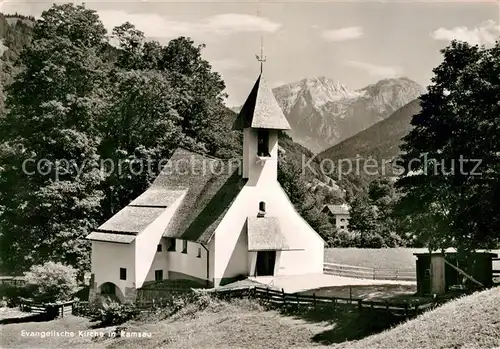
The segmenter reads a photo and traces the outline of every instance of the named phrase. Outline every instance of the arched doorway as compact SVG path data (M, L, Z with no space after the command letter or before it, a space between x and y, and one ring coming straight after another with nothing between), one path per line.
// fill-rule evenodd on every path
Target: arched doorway
M101 299L109 299L114 301L121 302L124 300L124 296L122 292L118 286L111 282L104 282L99 288L99 294Z

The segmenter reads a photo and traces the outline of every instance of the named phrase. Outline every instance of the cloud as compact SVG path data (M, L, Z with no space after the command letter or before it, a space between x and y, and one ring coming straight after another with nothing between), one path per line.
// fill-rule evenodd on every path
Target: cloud
M464 26L456 27L449 29L441 27L431 33L431 37L436 40L452 41L454 39L467 42L473 45L483 45L494 44L500 33L500 26L493 20L488 20L475 27L469 28Z
M382 66L374 65L369 63L357 61L350 61L346 62L347 67L348 66L361 69L367 71L370 76L377 77L393 78L401 75L403 69L398 66Z
M108 10L97 12L108 30L127 21L134 24L136 28L144 32L147 36L157 38L170 38L180 36L189 36L196 37L210 35L228 35L236 33L253 32L276 32L282 25L265 18L250 15L230 13L224 14L220 14L205 18L199 21L182 21L172 20L156 14L148 13L133 14L122 11L113 11Z
M355 27L347 27L339 29L331 30L324 30L321 34L322 38L328 41L343 41L355 39L362 37L364 33L362 28L354 26Z
M226 59L219 59L211 60L210 63L216 71L231 71L243 69L245 65L234 59L228 58Z

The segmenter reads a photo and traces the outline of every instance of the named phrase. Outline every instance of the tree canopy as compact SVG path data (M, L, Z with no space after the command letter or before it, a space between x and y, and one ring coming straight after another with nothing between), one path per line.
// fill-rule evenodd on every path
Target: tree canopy
M402 148L405 153L400 164L406 170L396 184L402 196L396 208L397 215L404 220L408 230L427 246L434 250L455 247L461 251L497 247L500 241L500 45L499 41L491 48L472 46L463 42L454 41L442 50L443 62L433 70L434 76L426 94L421 97L421 112L413 117L412 124L415 128L405 137Z

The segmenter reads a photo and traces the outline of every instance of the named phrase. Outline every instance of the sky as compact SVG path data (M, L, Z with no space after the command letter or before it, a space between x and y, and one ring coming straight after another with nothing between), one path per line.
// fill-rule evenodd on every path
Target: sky
M405 76L425 86L429 85L433 70L441 61L440 51L454 38L474 44L492 45L500 34L500 0L466 1L428 1L424 2L387 0L375 1L269 1L199 1L109 0L104 2L90 0L85 2L87 8L95 9L108 30L127 21L131 22L149 38L166 45L170 39L180 36L189 36L197 43L207 44L202 54L222 76L226 84L226 91L229 95L227 105L234 106L243 104L259 73L260 65L255 56L260 53L261 39L264 43L264 74L272 87L312 77L324 76L337 80L351 89L357 89L385 78ZM20 13L37 17L55 1L0 0L0 11L4 13Z

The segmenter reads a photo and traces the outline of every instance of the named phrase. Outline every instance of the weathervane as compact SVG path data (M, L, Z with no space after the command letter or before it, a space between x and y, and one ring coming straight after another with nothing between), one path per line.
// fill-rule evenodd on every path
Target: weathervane
M256 55L256 59L260 62L260 72L262 75L263 69L263 63L266 62L266 58L263 53L263 37L261 36L260 55ZM257 16L260 17L261 13L259 8L257 11Z
M256 55L256 59L260 62L260 71L262 75L263 69L263 63L266 62L266 58L263 53L263 37L261 37L261 43L260 52L260 56L258 55Z

